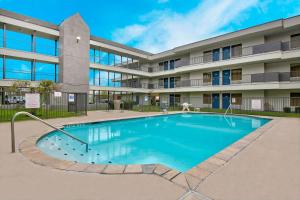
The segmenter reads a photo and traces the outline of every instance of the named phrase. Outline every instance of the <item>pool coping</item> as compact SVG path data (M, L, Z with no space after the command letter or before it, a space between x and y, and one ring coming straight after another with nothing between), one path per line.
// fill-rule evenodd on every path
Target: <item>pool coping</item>
M96 164L80 163L72 161L58 159L50 156L41 151L36 145L39 140L52 131L48 131L41 135L28 137L20 143L19 148L20 153L30 160L32 162L39 165L61 170L87 173L91 173L111 175L132 174L152 174L163 178L189 191L194 191L205 179L219 170L249 145L257 139L274 125L279 118L274 117L241 115L235 115L238 116L246 116L251 117L272 119L272 120L228 146L186 172L180 172L176 170L160 164L141 164L125 165L103 164ZM131 119L166 115L166 113L160 114L156 114L143 116L125 117L94 121L83 123L72 123L63 125L63 127L76 125L79 124L85 124L98 122L102 122ZM182 112L175 112L171 113L167 113L168 115L173 114L184 113ZM183 112L185 113L205 113L207 112Z

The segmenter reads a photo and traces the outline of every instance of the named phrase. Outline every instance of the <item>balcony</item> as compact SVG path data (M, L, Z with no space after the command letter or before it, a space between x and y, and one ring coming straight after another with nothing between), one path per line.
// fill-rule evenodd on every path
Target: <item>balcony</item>
M207 53L202 56L191 57L190 61L189 62L181 63L177 65L176 64L174 69L175 69L192 65L201 64L212 63L216 63L222 61L226 61L234 59L241 58L253 55L257 55L267 53L279 51L287 51L300 49L300 41L296 40L292 41L294 42L280 42L280 41L251 46L246 47L242 47L234 49L231 49L230 54L225 57L221 51L219 53L215 54L213 52L209 53ZM170 70L164 70L164 66L158 66L158 65L150 68L148 71L151 72L172 71L172 69Z
M232 79L231 76L227 77L208 78L204 79L193 79L177 81L174 83L174 87L170 88L166 88L162 83L149 84L147 89L162 89L183 88L187 88L211 86L218 87L226 86L241 85L251 85L265 83L272 83L291 82L295 82L299 83L300 81L300 72L267 72L269 73L265 73L249 74L242 75L238 78L236 78Z

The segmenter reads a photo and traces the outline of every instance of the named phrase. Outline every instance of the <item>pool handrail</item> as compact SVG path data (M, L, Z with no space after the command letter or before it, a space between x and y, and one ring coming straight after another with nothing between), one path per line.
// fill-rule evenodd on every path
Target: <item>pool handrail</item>
M15 134L14 123L17 116L21 115L25 115L43 123L44 124L66 135L76 140L82 144L85 144L86 146L86 152L88 152L88 143L77 138L73 136L69 133L52 125L49 123L39 118L34 115L30 114L29 112L21 111L16 113L15 113L11 120L11 141L12 153L15 153Z

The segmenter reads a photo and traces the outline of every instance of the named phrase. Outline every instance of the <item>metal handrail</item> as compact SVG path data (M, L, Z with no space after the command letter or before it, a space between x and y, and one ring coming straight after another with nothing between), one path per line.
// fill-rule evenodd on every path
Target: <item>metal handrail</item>
M231 111L231 115L233 113L232 110L232 108L231 103L230 103L224 114L224 116L226 116L230 108Z
M61 129L57 128L56 127L41 119L27 112L23 111L15 113L11 120L11 135L12 149L12 153L15 153L15 135L14 126L15 118L20 115L26 115L31 118L37 120L50 127L58 131L59 131L64 134L80 142L81 143L86 145L86 152L88 152L88 143L81 140L73 136L69 133Z

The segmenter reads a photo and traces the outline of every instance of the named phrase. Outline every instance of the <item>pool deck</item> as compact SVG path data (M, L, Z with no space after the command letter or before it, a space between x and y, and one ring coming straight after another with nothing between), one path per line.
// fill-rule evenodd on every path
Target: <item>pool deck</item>
M8 200L13 199L77 199L175 199L198 200L251 200L255 199L270 200L282 199L299 200L300 192L300 118L276 118L271 122L254 132L186 173L180 173L162 166L126 166L121 169L117 167L106 166L102 169L94 166L78 164L63 163L59 164L55 161L45 161L43 156L34 156L35 151L30 150L30 142L35 142L37 138L31 136L40 136L51 130L51 129L36 121L25 121L16 123L16 145L22 153L18 151L14 154L10 153L10 123L0 123L0 199ZM135 117L160 114L160 113L121 112L115 111L106 112L100 111L89 112L88 116L46 120L57 126L67 124ZM56 169L62 166L66 167L62 170ZM52 166L56 163L56 168ZM91 173L86 173L88 169Z

